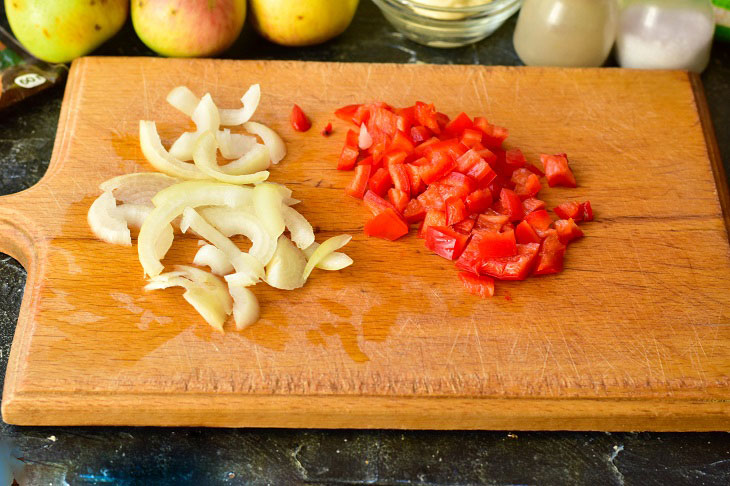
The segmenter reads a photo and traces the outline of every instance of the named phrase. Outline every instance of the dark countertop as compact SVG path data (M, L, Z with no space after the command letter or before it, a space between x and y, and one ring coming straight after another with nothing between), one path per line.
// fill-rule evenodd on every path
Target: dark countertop
M487 484L730 485L730 435L723 433L589 433L374 431L351 431L101 427L16 427L0 422L0 441L11 441L25 461L30 485L88 485L107 484L130 485L234 484L267 485L299 484L318 485ZM514 18L491 37L473 46L452 50L433 49L414 44L397 35L370 1L363 0L353 25L343 36L321 46L295 49L276 46L259 39L248 26L236 44L223 57L238 59L292 59L333 61L520 65L511 43ZM0 114L0 194L14 193L35 184L46 170L53 145L63 89L55 88ZM703 79L726 170L730 168L730 44L715 44L711 61ZM0 253L0 391L25 283L25 270L13 259ZM103 55L152 55L127 24L120 33L95 53ZM2 9L0 25L9 28Z

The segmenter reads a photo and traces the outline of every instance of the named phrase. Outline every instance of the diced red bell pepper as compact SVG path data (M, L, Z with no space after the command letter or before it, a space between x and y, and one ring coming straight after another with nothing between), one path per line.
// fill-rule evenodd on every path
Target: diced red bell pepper
M534 211L546 208L546 204L544 201L534 198L528 198L524 200L523 199L522 203L525 214L528 214Z
M534 211L525 216L525 220L534 228L538 230L544 231L548 229L552 223L552 219L545 209Z
M476 180L482 188L491 183L497 176L497 175L491 167L486 161L480 160L466 172L466 174Z
M419 125L411 127L410 134L412 142L416 145L418 145L424 142L429 139L432 135L430 130L424 126Z
M420 157L426 155L430 148L441 141L436 137L431 137L431 138L417 145L414 149L415 154Z
M389 146L388 147L388 151L402 151L409 155L414 149L414 144L403 131L397 130Z
M290 122L294 130L301 132L307 132L311 127L311 121L307 117L303 110L296 104L294 104L290 116Z
M449 260L455 260L460 256L467 244L469 236L458 232L450 228L443 226L429 226L426 232L426 247L438 255Z
M515 235L517 243L523 244L534 243L540 243L541 239L532 226L528 222L524 220L518 224L515 230Z
M410 176L404 164L388 164L389 170L389 174L395 188L403 192L408 196L409 196L411 192L410 183Z
M423 221L419 230L418 237L425 238L429 227L432 226L446 226L447 219L445 212L434 210L427 210L426 215Z
M426 187L422 181L419 174L419 170L417 166L410 164L404 164L409 176L409 181L410 193L412 197L415 197L424 191Z
M495 287L493 278L486 276L480 276L467 272L460 272L459 277L464 287L470 294L484 298L488 298L493 296Z
M410 107L396 109L395 112L398 116L403 118L410 127L414 126L418 124L415 114L415 106L408 106ZM407 133L409 131L402 130Z
M322 136L327 137L331 134L333 130L332 123L330 122L328 122L321 132L321 134Z
M405 220L410 224L421 221L425 218L426 214L426 210L420 203L417 199L411 199L408 203L403 213Z
M353 121L353 117L361 105L357 104L349 105L336 110L334 114L336 116L344 121L351 123L356 123Z
M435 115L436 120L442 132L447 124L449 123L450 119L446 114L439 112L438 111ZM442 138L447 138L444 136L442 136Z
M408 233L408 226L398 214L393 209L389 208L375 216L366 223L364 227L364 231L366 235L385 239L392 241L396 240L404 235Z
M550 187L560 186L571 187L577 187L576 180L570 168L566 154L561 154L551 155L541 154L540 159L545 169L545 174Z
M593 212L589 201L585 201L584 203L570 202L563 203L555 207L553 210L560 219L572 219L577 222L584 221L593 221Z
M373 163L374 171L382 167L383 163L383 159L385 151L385 143L380 143L378 144L373 144L368 151L371 155L373 159Z
M478 128L483 132L482 143L489 148L497 148L501 147L505 139L508 137L509 133L506 128L490 124L485 118L481 117L474 118L474 126Z
M451 186L458 187L463 187L468 194L476 189L476 182L470 177L458 172L451 172L451 173L442 178L438 182L438 184Z
M454 170L456 164L451 156L447 155L442 155L437 158L432 159L430 164L425 166L421 166L419 170L419 175L425 184L430 184L442 178Z
M349 195L356 198L362 199L367 189L367 185L371 169L371 165L358 165L355 169L354 176L350 184L346 187L345 192Z
M357 161L359 154L359 148L345 145L342 151L338 162L337 169L340 170L351 170L355 165Z
M503 232L484 231L480 236L480 243L479 250L483 258L495 258L511 256L515 255L517 251L515 233L511 230Z
M476 228L478 229L497 232L500 231L504 224L508 222L508 216L503 214L498 213L491 209L489 209L477 217Z
M468 151L468 148L460 142L458 138L452 138L429 145L425 153L426 157L432 162L444 156L449 156L455 160Z
M590 201L589 202L588 200L581 204L581 206L582 220L587 222L588 221L593 221L594 217L593 212Z
M513 172L511 180L515 185L515 193L522 198L534 197L541 189L541 185L538 176L531 172L526 168L519 168Z
M405 133L409 133L412 126L411 122L408 118L401 115L397 115L396 124L397 129L402 132Z
M543 177L545 174L542 170L535 165L530 163L526 163L525 168L526 168L539 177Z
M458 269L475 274L479 274L479 269L483 260L480 250L480 244L483 233L481 232L475 231L461 255L456 261L455 265Z
M451 197L445 201L445 205L447 217L447 225L453 225L458 223L462 221L468 217L468 213L464 202L461 198L457 197Z
M352 129L347 130L346 139L346 145L356 149L359 148L359 133Z
M441 129L436 118L436 112L433 104L429 105L422 102L416 102L415 107L415 118L419 124L426 127L435 134L440 135Z
M369 184L369 189L374 192L380 196L384 196L389 188L392 187L392 181L388 171L385 168L381 167L370 177Z
M395 187L388 190L388 199L391 203L397 210L399 214L403 213L407 206L409 201L409 197L407 193Z
M584 234L572 218L567 220L562 219L558 220L554 223L560 242L566 245L575 239L582 237Z
M509 218L510 221L518 221L523 219L525 215L520 197L514 192L508 189L503 188L500 194L500 200L501 204Z
M454 230L459 232L463 234L470 235L474 227L476 222L476 218L471 217L467 217L467 218L460 222L452 226Z
M507 166L513 169L517 169L525 167L527 162L524 155L520 149L515 148L507 150L505 154L505 162Z
M563 262L566 246L560 242L557 232L555 230L551 230L544 239L540 247L535 268L534 275L543 275L559 273L563 268Z
M460 141L466 146L470 148L473 148L477 146L477 144L481 145L482 132L479 130L468 128L463 131Z
M403 164L406 159L408 155L406 152L398 150L399 151L395 151L387 152L383 157L383 164L384 168L389 169L391 165L399 164Z
M443 130L443 136L460 136L464 131L464 130L472 128L473 124L472 120L466 113L462 112L453 119L446 124Z
M437 187L442 198L445 201L452 198L456 198L464 200L468 194L468 188L464 186L455 186L439 183L434 183L433 186Z
M367 122L368 131L373 138L374 141L380 142L384 141L389 137L394 136L397 130L397 115L391 111L382 107L371 108L370 116Z
M363 165L367 165L372 166L373 164L373 157L371 156L367 156L359 161L357 164L358 166Z
M363 200L365 204L372 213L373 215L377 215L386 210L387 209L392 209L397 212L397 210L394 205L387 200L381 197L372 191L370 190L365 193Z
M488 275L501 280L523 280L527 278L536 261L540 245L536 243L528 244L517 244L517 254L513 256L497 258L485 259L479 265L478 273Z
M445 206L445 202L437 185L432 185L427 187L427 189L416 198L426 210L436 210L440 211L444 210Z
M469 212L475 214L481 213L485 211L491 206L493 201L491 192L487 189L479 189L469 194L466 199L466 205Z
M461 156L456 159L456 170L461 173L465 174L480 161L484 161L484 159L477 154L473 149L470 149Z

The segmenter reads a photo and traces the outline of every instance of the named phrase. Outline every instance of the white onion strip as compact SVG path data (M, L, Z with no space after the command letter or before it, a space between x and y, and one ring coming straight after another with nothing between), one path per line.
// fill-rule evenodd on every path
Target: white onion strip
M259 320L260 314L260 307L257 299L251 290L243 286L228 282L228 286L229 292L233 299L233 313L237 331L241 330L253 324Z
M169 150L171 156L183 161L190 161L193 157L193 152L199 139L201 134L210 131L214 134L217 132L220 125L220 118L218 109L212 99L211 94L206 94L201 100L192 115L192 119L196 125L196 132L184 132L173 144Z
M234 271L234 269L230 261L222 251L213 245L205 244L200 247L193 260L193 264L200 266L206 266L210 267L212 273L221 276L228 274Z
M166 99L169 104L189 117L191 117L200 100L190 89L185 86L178 86L169 92Z
M205 174L217 180L233 184L252 184L262 182L267 179L269 175L269 171L260 171L253 174L239 175L230 175L220 171L216 159L216 139L213 132L207 131L202 134L199 138L193 154L194 163Z
M257 144L255 137L236 133L231 133L230 129L225 129L216 131L216 140L221 154L224 158L229 160L238 159L242 157L254 148Z
M297 248L285 235L281 235L278 240L276 252L266 267L266 276L265 280L267 284L275 288L286 290L292 290L302 287L306 279L302 278L303 273L307 264L307 261L302 251Z
M241 100L243 107L239 109L221 109L220 112L221 124L225 126L236 126L241 125L249 121L254 114L259 104L261 96L261 91L259 83L250 86L246 93L242 96Z
M219 171L226 174L234 175L249 174L265 170L271 167L269 149L264 144L255 143L255 145L241 157L226 164L218 167Z
M119 202L125 204L140 204L151 205L151 200L153 196L163 189L181 181L182 180L157 172L141 172L137 173L124 174L105 181L98 186L103 192L111 192L115 199Z
M269 150L272 164L278 164L286 155L286 148L284 142L278 134L270 128L262 124L254 122L248 122L244 124L244 129L250 133L258 136L262 139L264 144Z
M350 235L340 235L328 239L321 244L313 253L309 259L303 273L303 278L306 282L314 267L325 257L346 245L352 238Z
M162 145L156 126L155 122L140 120L140 143L142 151L145 157L154 168L168 175L185 179L209 179L209 177L203 173L193 164L182 161L170 155L168 151Z
M346 254L339 252L333 252L328 255L318 262L315 267L323 270L332 271L337 271L347 267L353 264L353 259ZM307 248L303 249L305 256L309 259L315 251L321 244L315 242Z
M286 226L282 215L283 197L282 191L275 184L263 183L256 186L253 191L253 206L256 214L262 222L267 230L274 238L278 238L283 232Z
M240 207L235 208L219 207L211 207L209 208L201 208L200 213L204 218L224 235L229 238L234 235L242 235L251 240L252 245L248 253L260 261L262 265L266 265L274 254L277 244L277 239L268 232L259 218L254 214Z
M282 204L281 209L281 213L287 229L289 229L291 235L291 239L300 249L304 249L310 246L314 243L315 237L312 226L307 220L307 219L294 209L288 206Z
M126 246L131 246L131 235L126 222L120 213L117 211L116 202L111 192L103 192L92 204L87 214L87 221L93 233L100 239L108 243Z

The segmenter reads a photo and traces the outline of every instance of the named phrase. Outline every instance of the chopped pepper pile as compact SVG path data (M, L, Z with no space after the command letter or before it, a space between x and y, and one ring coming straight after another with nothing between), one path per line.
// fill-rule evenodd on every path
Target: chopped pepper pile
M552 209L559 219L554 221L537 195L542 188L541 177L545 177L549 186L577 187L576 181L566 154L540 155L540 161L545 171L528 162L520 150L502 148L509 131L481 117L471 118L464 112L452 119L436 110L433 104L418 102L413 106L398 109L382 102L346 106L334 112L337 117L357 127L349 130L336 168L343 170L354 170L354 177L345 190L348 195L362 199L373 215L364 226L365 234L393 241L407 234L411 225L418 225L418 237L423 238L427 248L444 258L454 261L465 289L474 295L489 297L494 295L494 280L522 280L531 275L545 275L561 272L567 244L584 234L576 223L594 219L590 202L567 202Z

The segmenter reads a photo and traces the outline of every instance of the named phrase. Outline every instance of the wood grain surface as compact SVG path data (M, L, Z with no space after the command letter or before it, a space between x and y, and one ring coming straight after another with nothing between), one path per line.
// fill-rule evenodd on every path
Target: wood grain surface
M19 259L28 271L26 291L8 365L2 406L3 420L12 424L77 425L97 424L230 426L655 430L727 430L730 422L730 249L726 224L727 188L698 79L686 73L595 69L574 70L467 66L391 65L123 58L83 58L73 63L62 109L56 143L48 172L35 187L0 199L0 249ZM287 184L303 202L299 209L314 224L319 240L345 232L355 236L346 249L356 263L342 272L315 271L305 287L289 293L258 285L254 289L262 305L262 321L239 333L229 321L226 334L215 333L174 290L147 293L135 248L111 246L94 239L84 219L102 181L119 174L150 170L138 147L138 119L155 119L166 142L194 125L164 102L170 88L184 83L199 95L209 91L221 107L234 107L250 83L261 83L264 98L255 119L276 128L288 144L289 156L272 171L272 180ZM591 199L597 219L582 226L587 236L569 247L564 274L500 284L493 300L480 300L462 291L452 264L428 252L413 234L395 243L365 238L362 232L367 210L342 192L352 175L334 170L347 126L331 114L340 105L379 99L402 107L418 100L431 101L450 116L464 110L510 128L509 146L520 146L531 161L540 153L568 152L580 186L576 189L546 189L543 196L551 206L563 201ZM311 131L299 135L288 126L288 112L296 101L315 122ZM196 238L180 237L164 264L189 262L197 248ZM326 139L318 131L331 120L336 132Z

